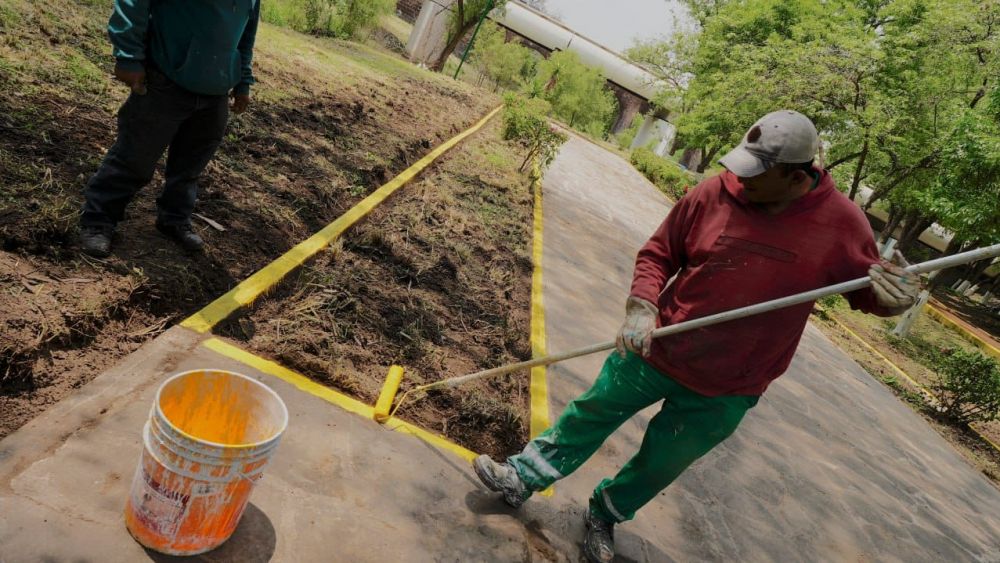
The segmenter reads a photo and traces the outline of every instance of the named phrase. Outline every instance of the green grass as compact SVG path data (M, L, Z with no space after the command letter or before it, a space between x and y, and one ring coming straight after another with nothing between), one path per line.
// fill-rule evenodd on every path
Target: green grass
M910 373L911 376L926 379L928 375L935 373L938 360L943 351L956 349L969 351L976 350L974 346L953 330L924 312L915 321L908 335L903 338L894 336L891 332L899 318L882 318L851 310L846 300L840 299L832 304L823 303L840 320L874 334L882 342L868 342L885 353L884 345L923 368L920 372ZM933 383L928 380L923 383Z
M8 2L0 3L0 31L15 27L21 22L22 18L21 14L6 4Z
M97 94L101 94L107 89L106 73L87 58L75 51L70 51L65 54L63 68L68 79L75 90Z
M404 20L393 14L382 16L381 23L381 27L396 37L399 41L405 45L408 41L411 31L412 33L413 26Z

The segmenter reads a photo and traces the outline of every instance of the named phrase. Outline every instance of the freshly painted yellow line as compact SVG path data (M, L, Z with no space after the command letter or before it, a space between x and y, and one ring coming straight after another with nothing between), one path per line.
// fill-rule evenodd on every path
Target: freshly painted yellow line
M479 455L450 441L441 435L435 434L417 426L392 416L383 426L391 430L412 435L426 442L443 450L449 451L471 463Z
M866 348L880 358L898 374L924 394L933 404L937 404L937 399L921 384L911 377L897 365L849 328L835 317L827 310L828 317L832 320L842 329Z
M920 390L930 402L933 405L938 403L937 398L925 387L911 377L894 363L885 356L879 352L858 335L838 320L827 310L817 305L817 307L827 311L828 317L855 339L877 355L896 372ZM992 441L980 431L972 424L967 424L968 428L978 435L981 439L993 447L996 451L1000 452L1000 446Z
M374 408L357 400L311 380L274 362L260 357L222 340L215 338L210 338L203 342L202 346L231 359L235 360L268 374L276 377L296 387L300 390L332 403L348 411L369 419L373 416Z
M926 306L929 314L956 331L965 339L988 354L999 360L1000 360L1000 350L995 347L950 318L947 314L928 303Z
M203 342L202 346L231 359L238 361L255 369L278 378L303 391L370 420L373 418L374 408L357 400L311 380L306 377L269 360L262 358L218 338L210 338ZM451 442L445 438L392 416L383 426L392 430L412 435L443 450L451 452L464 459L471 462L478 454Z
M969 428L979 436L983 440L991 446L997 451L1000 452L1000 445L999 445L988 438L973 425L969 423Z
M343 234L347 229L366 216L378 205L446 152L481 128L501 110L498 106L473 126L441 145L364 199L344 214L318 232L298 244L287 252L181 323L181 326L200 333L206 333L237 310L253 302L256 298L276 285L281 279Z
M547 353L543 296L543 270L542 266L543 250L543 216L541 171L536 161L533 171L534 210L533 217L533 237L532 254L533 266L531 301L531 343L533 357L542 357ZM550 427L550 420L546 366L538 366L530 370L530 424L529 433L532 440ZM539 493L544 496L552 496L555 489L551 486Z
M533 183L534 195L534 215L532 256L534 265L532 279L530 337L533 357L541 357L547 354L545 324L545 314L543 302L543 269L542 265L543 249L543 223L542 190L540 172L536 166ZM546 366L538 366L530 370L530 437L535 438L550 426L550 421L546 373Z

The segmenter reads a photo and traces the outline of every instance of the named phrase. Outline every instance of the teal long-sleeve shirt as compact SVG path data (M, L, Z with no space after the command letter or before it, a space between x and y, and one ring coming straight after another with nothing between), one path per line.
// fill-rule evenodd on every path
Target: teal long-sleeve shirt
M118 64L128 70L140 70L150 61L165 75L184 89L204 95L224 95L234 90L236 94L247 94L253 82L252 58L260 10L260 0L115 0L108 30Z

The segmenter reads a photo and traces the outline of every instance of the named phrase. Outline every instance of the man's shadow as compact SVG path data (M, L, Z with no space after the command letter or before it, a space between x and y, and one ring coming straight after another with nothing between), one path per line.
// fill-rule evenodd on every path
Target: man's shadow
M482 487L478 487L469 491L465 497L465 505L472 513L480 515L507 515L521 523L527 534L547 543L544 537L545 522L559 522L563 524L547 531L551 534L562 534L567 542L576 546L580 552L564 554L572 561L576 557L583 561L583 543L585 532L583 512L587 507L558 508L552 501L527 501L534 504L529 511L509 507L497 494ZM665 553L656 545L628 531L625 524L617 526L615 532L616 555L614 561L620 563L669 563L677 561Z

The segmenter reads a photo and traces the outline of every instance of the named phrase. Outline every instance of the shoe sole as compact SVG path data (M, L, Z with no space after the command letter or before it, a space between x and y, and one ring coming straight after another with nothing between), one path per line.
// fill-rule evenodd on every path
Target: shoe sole
M483 462L480 462L480 458L476 458L473 463L474 470L481 482L490 490L496 492L503 492L502 487L496 486L490 482L489 476L485 469L481 466Z
M604 560L595 555L592 555L592 550L589 544L589 532L593 527L589 518L585 518L585 529L588 531L587 536L584 541L584 557L588 563L608 563L614 561L614 554L610 560Z
M501 493L501 497L508 506L515 509L519 508L523 505L523 501L519 503L513 503L507 498L507 494L503 487L493 485L486 469L481 465L487 462L480 462L480 458L476 458L473 462L473 467L477 476L484 485L491 491Z

